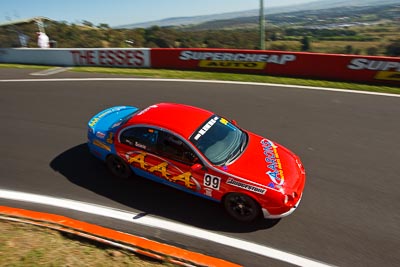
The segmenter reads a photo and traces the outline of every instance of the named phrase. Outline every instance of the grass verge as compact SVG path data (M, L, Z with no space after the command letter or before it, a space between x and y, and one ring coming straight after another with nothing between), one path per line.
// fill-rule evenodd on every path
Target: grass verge
M163 263L139 256L127 251L114 248L90 240L75 238L75 236L68 235L51 229L22 223L0 220L0 266L101 266L107 267L128 266L140 266L145 267L168 266L174 266L171 264Z
M400 88L394 86L372 85L344 82L337 82L321 80L280 77L268 76L263 75L243 74L224 73L192 71L168 70L160 69L139 69L117 68L93 67L73 67L70 71L80 72L99 73L122 75L127 75L137 77L180 79L209 80L232 81L265 83L306 86L316 87L331 88L344 89L360 91L366 91L384 93L400 94ZM0 68L34 68L41 69L52 68L45 66L24 65L16 64L0 64Z
M130 69L114 68L92 67L75 67L70 70L78 72L87 72L113 74L126 75L132 75L138 77L142 77L179 79L212 80L230 81L249 82L266 83L292 85L310 86L315 87L333 88L376 92L385 93L400 94L400 88L392 86L371 85L345 82L337 82L321 80L280 77L268 76L263 75L245 74L221 73L211 72L189 71L154 69Z
M0 68L9 68L26 69L46 69L53 68L49 66L31 65L13 64L8 64L0 63Z

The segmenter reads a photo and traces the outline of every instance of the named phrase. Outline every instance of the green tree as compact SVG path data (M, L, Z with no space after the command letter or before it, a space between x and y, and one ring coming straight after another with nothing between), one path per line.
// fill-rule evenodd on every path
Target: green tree
M347 45L344 50L344 53L347 54L352 54L354 50L352 45Z
M385 55L390 56L400 56L400 39L394 41L393 42L386 46L386 50Z
M303 37L301 41L301 51L309 51L311 47L310 42L310 40L308 36L303 36Z
M275 41L278 40L278 36L276 32L271 32L273 33L269 34L269 38L271 41Z
M110 27L108 24L104 23L100 23L98 26L98 28L103 29L109 29Z
M286 51L288 50L288 48L287 44L281 43L272 43L270 47L270 50Z
M83 19L82 24L89 27L93 27L95 25L93 23L89 21L84 20Z
M368 55L374 56L377 55L379 50L378 49L377 47L370 47L366 49L367 56Z

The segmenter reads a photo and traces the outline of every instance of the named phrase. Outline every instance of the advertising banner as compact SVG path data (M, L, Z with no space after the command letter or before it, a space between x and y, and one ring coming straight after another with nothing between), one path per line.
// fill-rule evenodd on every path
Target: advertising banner
M183 49L151 49L152 68L192 70L217 71L247 73L262 74L276 76L299 77L304 78L373 83L382 83L396 85L400 85L400 58L390 57L381 57L350 55L308 53L275 51L245 50L213 49L194 49L187 48Z
M400 57L385 57L354 55L309 53L282 51L217 49L183 48L179 49L159 48L75 48L67 49L53 48L49 49L31 48L6 48L0 50L0 63L13 63L60 66L90 66L136 68L155 68L239 73L258 74L276 76L294 77L327 80L396 85L400 85Z
M142 68L146 68L150 67L150 49L138 49L112 48L108 49L92 48L87 49L81 48L61 49L53 48L49 49L31 48L19 48L17 49L0 49L0 63L9 63L32 64L43 65L66 66L92 66L115 67Z
M75 66L92 66L115 67L145 68L151 67L150 60L150 54L149 49L122 49L114 48L112 49L74 49L69 51L70 55L72 58L72 64Z

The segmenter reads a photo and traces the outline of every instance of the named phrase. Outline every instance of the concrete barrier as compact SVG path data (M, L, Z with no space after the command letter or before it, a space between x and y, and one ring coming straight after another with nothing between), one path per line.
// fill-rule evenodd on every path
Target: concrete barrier
M8 48L4 49L0 49L0 63L36 64L37 65L64 66L93 66L114 67L147 68L151 66L150 57L150 49L130 49L120 48L100 49L92 48L86 49L82 48L64 49L19 48L17 49Z

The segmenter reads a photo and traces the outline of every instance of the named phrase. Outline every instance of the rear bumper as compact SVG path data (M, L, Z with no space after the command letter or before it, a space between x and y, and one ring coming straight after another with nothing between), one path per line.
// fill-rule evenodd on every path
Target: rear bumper
M281 214L270 214L267 209L263 208L262 207L263 217L266 219L276 219L285 217L291 214L296 210L299 205L302 198L302 194L299 199L295 205L289 210L288 211Z

